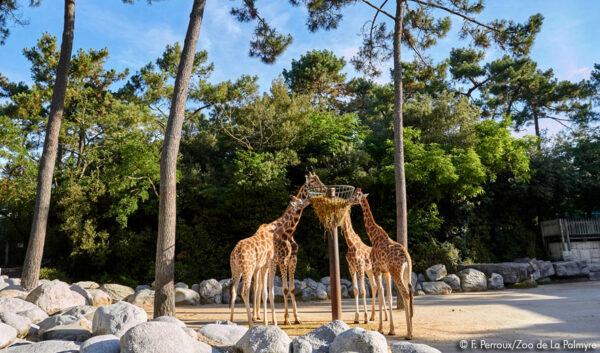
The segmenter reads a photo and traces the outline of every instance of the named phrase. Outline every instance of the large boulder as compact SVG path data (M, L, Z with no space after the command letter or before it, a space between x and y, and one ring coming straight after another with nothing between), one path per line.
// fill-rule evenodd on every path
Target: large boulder
M600 263L591 263L587 265L590 272L600 272Z
M221 285L217 280L213 279L209 279L201 282L198 287L198 291L200 298L200 303L205 304L220 304L222 300L221 296L223 289Z
M224 345L234 345L245 335L249 328L243 326L239 326L235 324L216 324L208 324L201 327L197 330L197 333L211 341Z
M145 289L149 290L153 290L153 288L151 286L147 285L138 285L135 289L135 291L136 293L140 291Z
M167 322L151 321L137 325L126 332L120 339L120 352L124 353L209 353L212 351L211 347L202 342L196 341L191 338L179 327L175 324Z
M80 344L75 342L62 340L51 340L36 343L20 345L15 345L6 349L1 352L3 353L80 353Z
M75 285L87 290L90 289L97 289L99 288L99 284L95 282L91 281L80 281L72 284Z
M368 331L357 327L343 332L336 336L329 348L329 353L345 353L349 352L372 353L387 353L388 351L387 342L385 338L381 333L373 331Z
M13 327L9 325L2 323L0 323L0 349L2 349L12 344L17 339L18 331Z
M302 289L302 293L299 299L300 299L303 301L313 301L317 299L316 294L316 290L310 287L306 287L303 291Z
M55 327L71 325L77 325L82 327L89 328L90 325L88 320L82 317L71 315L54 315L42 321L38 324L38 329L37 333L41 336L47 331L54 329Z
M445 265L441 264L436 264L426 269L426 274L430 281L438 281L440 280L447 275L447 273Z
M75 284L72 284L69 288L74 292L78 293L80 295L85 298L87 306L88 305L93 305L93 298L89 292L81 287Z
M461 290L460 277L459 277L455 274L451 274L442 278L442 281L449 285L451 287L452 291L459 291Z
M175 317L171 316L161 316L153 319L150 321L157 322L165 322L177 325L179 327L186 332L186 334L195 340L197 340L198 336L196 332L192 329L187 327L183 322Z
M54 280L41 284L29 293L26 300L36 305L50 315L57 313L67 308L79 305L86 305L86 299L81 295L71 290L67 283L58 280Z
M327 289L325 285L321 283L318 283L315 291L316 299L321 300L327 300L328 298Z
M425 282L421 283L422 289L426 294L435 295L443 295L452 293L452 289L447 283L440 281L438 282Z
M14 298L0 298L0 311L11 312L27 317L34 323L37 323L47 318L48 316L45 312L35 305L22 299Z
M555 274L555 270L553 265L550 261L536 260L531 260L536 263L539 271L539 278L545 278L556 275Z
M0 289L0 297L5 297L14 298L25 299L29 293L30 292L26 290L20 286L15 286L6 284L5 288Z
M423 344L407 342L397 342L399 343L394 343L390 345L391 352L394 353L442 353L439 350L430 346Z
M471 268L467 268L459 272L459 276L461 281L461 289L466 292L482 291L487 289L487 280L486 275L482 272L476 269Z
M130 328L147 321L147 314L143 309L126 302L119 302L117 303L101 307L96 310L92 323L92 331L94 335L112 334L118 337L120 337Z
M127 297L126 301L137 306L142 307L149 307L153 306L154 301L155 291L150 289L142 289L137 291L133 294Z
M78 306L63 310L60 314L63 315L70 315L78 317L82 317L85 318L91 322L93 319L95 312L97 309L96 307L89 305L81 305L83 306Z
M277 326L254 326L248 330L236 344L235 347L242 353L289 353L291 340L287 334Z
M99 289L89 289L91 290L87 290L90 295L92 299L92 305L96 307L113 304L112 303L112 299L109 295L108 293L103 290Z
M305 335L295 338L292 342L292 353L320 353L329 351L329 347L336 337L341 333L350 329L350 327L341 320L337 320L320 327L312 331Z
M485 263L481 264L459 265L459 271L470 268L484 273L486 277L490 277L494 273L500 274L503 278L505 284L514 284L528 279L533 274L534 270L531 263L504 262L506 263Z
M113 335L99 335L91 338L87 340L81 345L80 350L81 353L120 353L120 343L119 338Z
M189 289L189 287L186 283L182 282L179 282L175 284L174 287L177 288Z
M76 323L77 324L62 325L54 327L51 329L46 331L42 334L40 334L40 339L44 341L49 340L59 340L76 341L81 342L86 340L91 337L91 332L89 328Z
M0 312L0 322L10 326L17 330L17 337L22 338L26 336L29 332L32 323L30 319L24 316L19 315L15 313L9 312Z
M491 289L500 289L504 288L504 283L503 278L500 274L494 273L488 279L488 288Z
M191 289L180 287L175 289L175 301L176 305L196 305L200 304L200 297L199 293ZM219 302L220 304L220 297Z
M586 261L584 260L575 260L571 261L566 261L554 262L553 264L555 271L556 276L561 277L571 277L588 276L590 271Z
M126 286L118 284L104 284L99 288L104 291L109 295L111 299L113 304L119 301L123 300L135 292L133 288Z

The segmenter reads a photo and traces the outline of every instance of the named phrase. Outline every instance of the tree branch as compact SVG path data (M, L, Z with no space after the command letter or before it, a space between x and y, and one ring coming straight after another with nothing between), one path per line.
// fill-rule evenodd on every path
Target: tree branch
M361 0L361 1L380 12L386 15L390 18L394 20L396 20L395 16L392 15L381 8L371 3L370 1L366 0Z
M429 6L440 9L460 17L470 22L474 23L491 31L498 32L500 32L498 30L488 25L478 21L457 11L451 9L447 7L433 3L423 1L419 0L408 0L422 5Z

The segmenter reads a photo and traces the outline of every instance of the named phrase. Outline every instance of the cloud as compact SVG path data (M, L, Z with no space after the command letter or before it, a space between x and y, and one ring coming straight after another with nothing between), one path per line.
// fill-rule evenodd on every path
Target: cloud
M588 79L591 73L591 68L586 66L587 67L583 67L575 69L570 70L567 74L567 76L569 80L578 79Z

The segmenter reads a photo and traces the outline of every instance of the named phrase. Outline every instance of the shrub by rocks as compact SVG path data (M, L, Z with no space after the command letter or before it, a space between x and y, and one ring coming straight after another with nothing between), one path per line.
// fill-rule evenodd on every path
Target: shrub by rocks
M500 274L494 273L488 279L488 288L491 289L500 289L504 288L504 283L503 278Z
M22 338L26 336L29 332L32 323L30 319L24 316L19 315L15 313L9 312L0 312L0 322L10 326L16 329L18 338Z
M277 326L254 326L248 330L236 344L235 347L242 353L289 353L291 340L287 334Z
M57 280L52 281L41 284L29 293L26 299L29 302L34 304L43 310L49 315L51 315L70 307L86 304L86 299L81 295L71 290L68 284Z
M452 289L447 283L443 282L439 281L441 282L425 282L421 283L422 289L426 294L437 295L443 295L452 293Z
M2 323L0 323L0 349L2 349L10 345L17 339L18 331L13 327L9 325Z
M199 293L193 290L181 287L175 289L175 301L176 305L198 305L200 302L200 297ZM221 302L219 297L219 303ZM219 296L220 298L220 293Z
M463 291L467 292L482 291L487 289L487 280L486 275L482 272L472 268L468 268L459 272L461 283L461 287Z
M451 287L452 291L460 291L461 289L460 278L455 274L451 274L442 278L442 281L449 285Z
M33 322L31 323L37 323L47 318L48 316L45 312L35 305L22 299L14 298L0 298L0 307L2 311L8 312L12 312L28 318Z
M91 338L87 340L81 345L80 350L81 353L120 353L120 343L119 338L113 335L99 335Z
M50 340L36 343L20 345L15 345L4 350L3 353L71 353L80 353L80 344L75 342L62 340Z
M436 264L426 269L426 274L430 281L438 281L440 280L447 275L447 273L445 265L441 264Z
M151 321L137 325L126 332L120 339L120 353L194 353L205 352L210 353L213 349L204 343L192 339L179 327L175 324L167 322Z
M223 289L221 285L217 280L213 279L209 279L201 282L198 287L198 291L200 298L200 303L205 304L220 304L222 300L221 295Z
M92 331L94 335L112 334L120 338L128 329L147 321L147 315L144 310L136 306L126 302L118 302L118 303L100 307L95 314L92 323Z
M399 342L390 345L391 352L394 353L442 353L437 349L432 347L424 344L413 343L409 342Z
M245 335L248 330L248 327L239 326L235 324L219 324L215 323L202 326L197 331L198 334L214 342L224 345L234 345Z
M126 286L118 284L104 284L99 288L104 291L109 295L111 299L113 304L119 301L123 300L135 292L133 288Z
M329 348L329 353L343 353L350 352L373 353L387 353L388 351L387 342L384 336L378 332L365 330L357 327L343 332L336 336Z
M337 320L320 327L312 331L305 335L295 338L292 342L292 353L313 353L328 352L329 347L337 336L337 335L350 329L350 327L341 320Z

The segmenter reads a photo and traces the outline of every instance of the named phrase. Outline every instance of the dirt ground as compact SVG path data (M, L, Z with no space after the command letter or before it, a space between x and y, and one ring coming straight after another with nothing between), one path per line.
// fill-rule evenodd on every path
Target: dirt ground
M482 351L481 340L495 344L503 342L513 343L528 348L522 344L534 344L534 350L558 352L576 351L562 340L579 343L593 343L597 345L595 351L600 351L600 281L543 285L532 289L515 289L470 293L458 293L441 296L415 297L414 332L413 342L428 344L445 352L462 352L459 346L461 340L467 340L467 351ZM331 320L329 302L299 302L301 325L282 326L283 318L283 304L277 304L277 315L280 326L291 336L301 335ZM177 316L189 326L195 328L214 321L229 319L229 308L225 305L204 305L196 307L177 307ZM406 329L404 312L394 311L394 317L397 337L387 336L389 342L402 340ZM354 299L345 299L343 303L343 320L350 324L354 319ZM238 324L247 324L244 305L237 304L235 320ZM370 322L369 324L351 325L373 330L377 330L377 322ZM485 349L485 351L506 351L511 349ZM388 331L388 323L384 321L384 331ZM548 348L538 348L539 344L546 344ZM530 351L516 347L512 350Z

